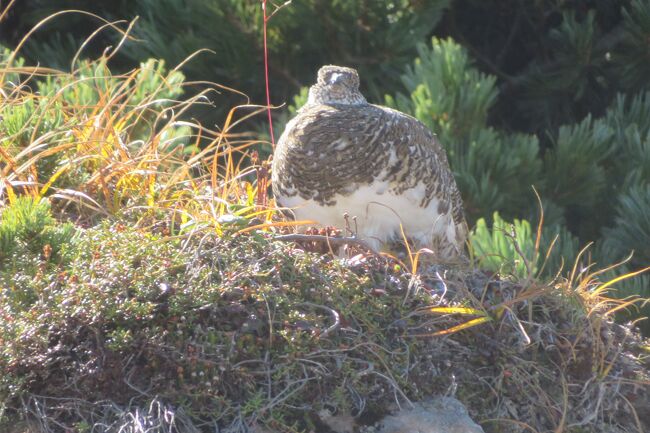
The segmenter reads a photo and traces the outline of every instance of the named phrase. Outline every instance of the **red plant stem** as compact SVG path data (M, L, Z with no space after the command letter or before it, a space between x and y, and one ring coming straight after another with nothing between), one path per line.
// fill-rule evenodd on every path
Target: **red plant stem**
M269 84L268 50L267 47L267 24L268 20L267 15L267 0L262 0L263 18L263 39L264 59L265 75L266 93L267 107L269 126L271 141L274 150L275 148L275 143L272 119L271 110L271 106Z

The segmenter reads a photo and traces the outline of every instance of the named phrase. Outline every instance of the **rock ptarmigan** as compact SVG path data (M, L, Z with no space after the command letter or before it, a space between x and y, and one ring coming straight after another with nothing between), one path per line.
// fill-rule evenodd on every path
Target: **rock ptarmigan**
M288 123L275 149L272 167L272 183L274 195L279 205L291 209L298 220L313 220L324 226L345 227L344 213L356 217L357 235L376 249L389 242L402 239L402 230L416 246L432 249L439 260L453 260L463 255L467 232L460 195L445 153L430 130L415 118L387 107L369 104L359 90L359 79L356 69L330 65L319 69L317 83L310 87L308 101Z

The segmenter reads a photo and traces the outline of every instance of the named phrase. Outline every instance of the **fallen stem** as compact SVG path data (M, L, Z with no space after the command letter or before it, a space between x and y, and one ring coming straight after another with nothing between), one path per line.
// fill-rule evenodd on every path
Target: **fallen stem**
M361 247L376 255L381 255L365 241L361 239L353 237L333 237L322 235L294 234L288 234L286 235L282 235L276 236L272 239L287 242L323 242L337 246L349 244L353 244Z
M329 334L337 330L340 326L340 316L338 312L333 309L326 306L307 302L299 304L299 305L322 309L330 313L335 323L320 333L319 338L325 338Z

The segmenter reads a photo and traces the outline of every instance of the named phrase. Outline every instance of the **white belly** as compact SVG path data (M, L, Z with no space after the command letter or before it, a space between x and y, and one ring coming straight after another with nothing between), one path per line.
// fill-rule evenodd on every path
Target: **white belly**
M438 211L438 200L434 199L425 207L419 206L425 193L423 183L398 195L388 191L388 186L384 181L373 184L359 187L349 195L338 195L333 198L337 203L333 206L324 206L310 199L305 200L296 195L291 197L281 197L281 203L286 207L292 209L297 220L312 220L324 226L332 226L344 229L346 225L344 214L349 214L350 229L355 230L355 224L351 217L356 217L357 235L378 250L381 245L396 239L402 239L402 228L406 236L416 241L420 247L433 247L433 238L443 238L455 241L455 227L450 214L440 215Z

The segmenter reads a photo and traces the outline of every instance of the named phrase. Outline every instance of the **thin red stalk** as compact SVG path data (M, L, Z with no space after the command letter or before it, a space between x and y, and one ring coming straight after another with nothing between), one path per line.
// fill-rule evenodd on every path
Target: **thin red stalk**
M269 84L268 50L267 47L267 24L268 20L267 15L267 0L262 0L263 16L263 41L264 57L265 77L266 91L267 107L269 126L271 141L273 148L275 148L275 143L271 111L271 106Z

